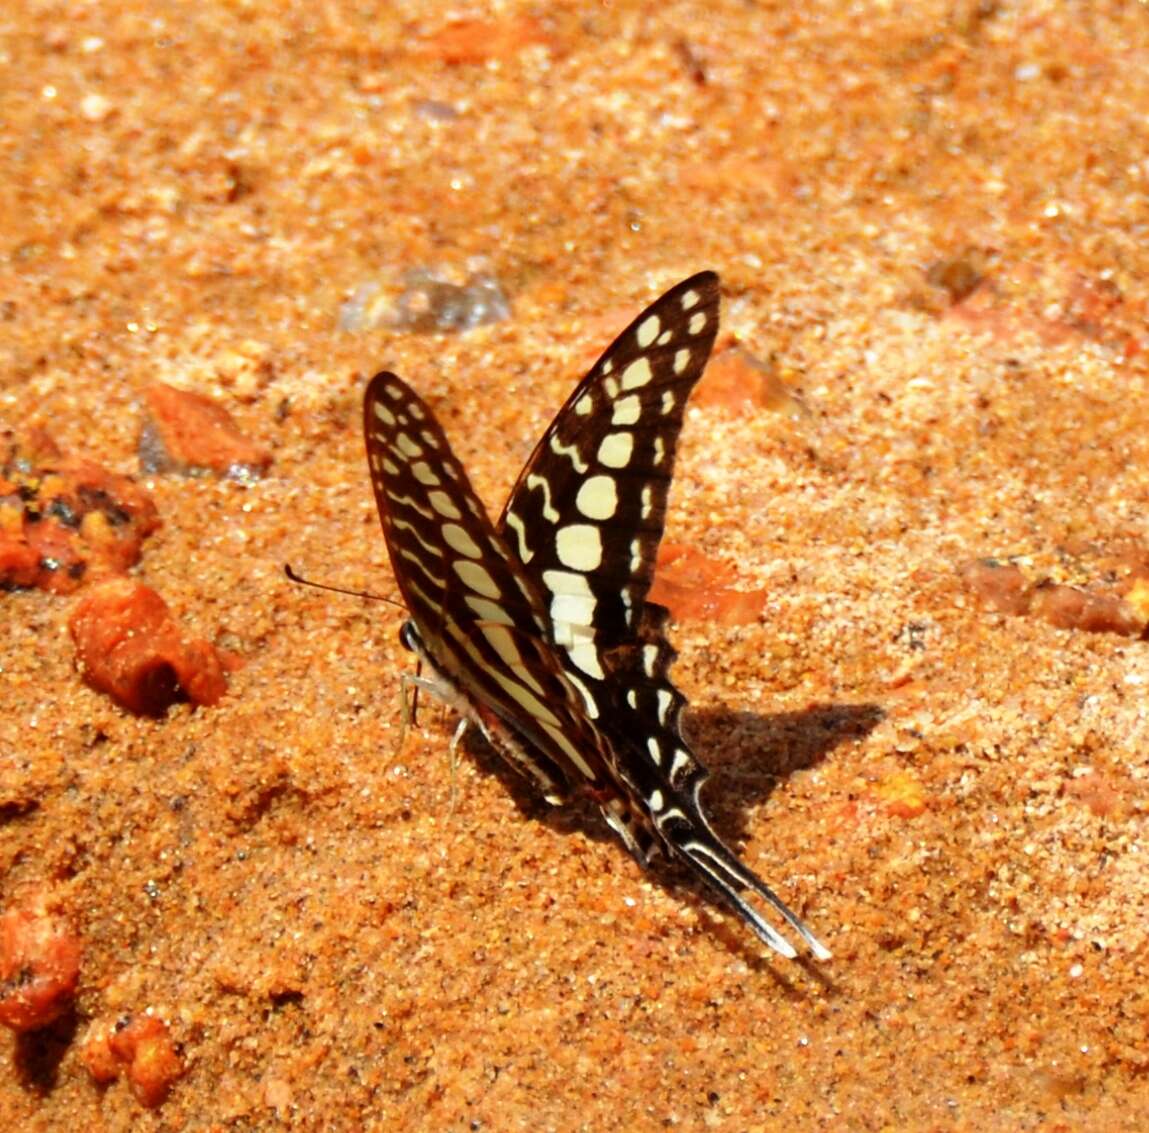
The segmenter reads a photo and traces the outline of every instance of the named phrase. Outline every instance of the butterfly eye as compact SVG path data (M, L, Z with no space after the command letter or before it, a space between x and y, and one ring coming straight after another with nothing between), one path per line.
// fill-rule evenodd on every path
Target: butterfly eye
M400 628L398 636L401 645L408 650L414 652L416 651L415 639L416 631L413 622L409 620L404 622Z

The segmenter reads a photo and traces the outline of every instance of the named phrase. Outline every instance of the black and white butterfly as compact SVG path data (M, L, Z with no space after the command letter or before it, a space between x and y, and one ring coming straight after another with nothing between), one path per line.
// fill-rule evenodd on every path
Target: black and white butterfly
M796 951L744 897L748 890L774 909L822 960L830 953L773 892L720 841L701 810L699 790L708 774L682 738L679 719L685 700L667 676L675 654L665 637L666 609L648 601L685 404L707 362L719 325L719 280L705 271L681 282L648 307L614 342L569 396L525 465L497 523L493 525L425 402L392 372L377 373L367 388L364 407L365 439L373 487L395 577L410 615L400 634L429 670L420 683L481 729L497 751L557 806L577 793L590 797L639 863L661 848L681 861L727 901L766 944L788 958Z

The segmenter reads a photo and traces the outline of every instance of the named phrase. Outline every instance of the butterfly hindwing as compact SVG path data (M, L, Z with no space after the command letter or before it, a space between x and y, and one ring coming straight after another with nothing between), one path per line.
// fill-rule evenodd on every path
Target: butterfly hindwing
M652 303L616 338L570 395L536 446L510 496L497 526L517 552L525 571L547 597L551 639L571 658L577 682L600 708L598 727L612 736L606 749L620 778L631 777L644 802L632 822L650 824L649 800L669 797L668 786L693 801L707 773L680 735L679 718L684 699L667 675L675 654L664 635L667 610L646 601L664 528L667 501L686 404L707 363L719 326L720 285L715 272L701 272L681 282Z

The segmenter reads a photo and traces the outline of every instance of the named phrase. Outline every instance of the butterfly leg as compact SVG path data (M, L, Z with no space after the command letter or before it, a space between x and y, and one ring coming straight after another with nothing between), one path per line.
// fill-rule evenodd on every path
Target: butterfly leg
M606 822L619 837L627 850L639 865L644 869L648 869L653 854L658 848L642 825L636 821L620 798L615 797L600 805L600 810Z
M415 715L418 691L423 690L433 697L442 700L444 691L441 681L427 678L414 674L403 672L400 677L401 705L400 730L395 750L401 750L409 729L416 724Z
M460 718L449 744L449 807L448 814L453 815L457 799L457 789L458 747L464 736L470 723L466 716Z

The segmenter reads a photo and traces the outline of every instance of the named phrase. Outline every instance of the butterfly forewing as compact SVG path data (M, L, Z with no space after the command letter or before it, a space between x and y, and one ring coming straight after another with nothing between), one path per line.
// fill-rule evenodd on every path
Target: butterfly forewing
M372 378L364 402L365 438L373 488L395 576L428 663L468 699L496 714L548 759L547 776L563 789L572 768L579 779L598 786L604 771L595 740L577 709L582 698L565 679L546 644L543 599L498 535L426 404L395 375L384 372Z
M365 435L373 486L395 575L412 617L403 634L437 676L432 688L477 724L511 763L534 779L553 803L563 801L570 787L590 795L632 852L644 863L656 846L668 849L718 892L766 943L788 957L795 951L742 896L747 888L781 914L820 958L830 955L803 924L717 837L703 813L698 791L707 774L681 735L679 719L684 700L667 675L675 653L665 638L666 609L646 601L665 520L667 498L687 397L703 371L718 329L718 276L706 271L679 283L644 311L610 346L561 408L528 461L497 524L492 525L428 407L394 374L377 374L365 397Z
M633 643L663 530L667 498L686 402L706 364L718 327L718 276L706 271L681 282L652 304L615 340L573 392L539 442L513 490L497 526L546 595L553 637L583 675L603 680L603 653L618 645Z

